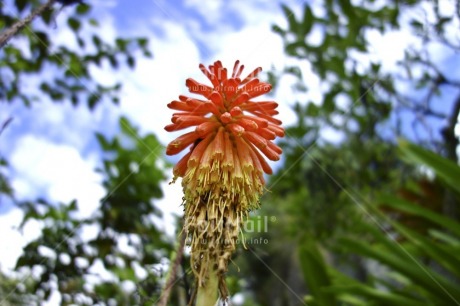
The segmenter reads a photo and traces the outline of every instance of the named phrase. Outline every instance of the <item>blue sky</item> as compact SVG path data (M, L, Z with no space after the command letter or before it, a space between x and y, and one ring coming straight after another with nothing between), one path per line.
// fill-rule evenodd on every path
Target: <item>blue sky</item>
M311 90L301 94L292 91L291 87L296 80L290 76L282 79L273 97L279 104L280 118L286 126L296 120L290 106L296 102L311 100L315 103L321 103L321 94L325 84L312 71L307 62L298 63L284 55L282 41L279 36L271 32L271 26L276 23L284 27L286 22L278 1L170 0L86 0L93 4L92 16L100 22L101 26L96 33L109 40L118 35L133 36L145 36L149 38L153 59L139 59L135 71L124 68L116 72L104 67L99 69L91 68L97 81L110 84L121 79L123 86L120 107L103 102L92 113L84 106L73 108L70 103L54 104L49 101L42 101L28 109L18 103L0 106L0 123L11 116L14 120L1 137L1 152L10 161L11 169L8 175L19 199L31 199L42 196L56 202L68 202L74 198L78 199L82 217L92 214L104 192L100 185L102 177L93 170L100 164L100 153L96 145L94 132L101 132L110 137L117 133L118 119L121 114L126 115L143 133L154 132L165 145L178 134L164 132L163 127L169 123L171 112L165 105L181 94L188 94L184 79L192 77L200 81L206 80L197 67L200 62L208 65L219 59L227 66L232 66L236 58L244 62L248 73L259 65L266 71L273 67L280 70L287 64L298 64ZM11 228L20 224L23 213L19 210L2 202L0 209L0 231L3 236L3 250L0 254L0 268L5 271L11 269L24 244L36 236L41 224L31 223L26 227L23 236ZM368 34L373 46L372 54L361 61L364 68L371 61L382 62L385 71L396 71L396 62L402 58L408 44L420 45L420 41L414 38L404 29L383 35L375 32ZM171 231L171 213L180 213L181 194L180 183L173 185L164 185L165 198L158 204L166 216L161 225ZM71 48L78 48L67 28L59 25L74 8L65 8L57 19L57 29L44 29L50 32L57 43L65 44ZM433 46L432 55L448 69L454 55L447 54ZM339 141L341 136L337 131L324 129L321 136L331 141ZM299 17L303 1L285 1ZM312 43L321 37L321 33L315 30L308 39ZM460 80L460 69L451 73ZM33 86L38 82L32 78L27 86ZM318 15L321 11L318 5L312 5ZM84 29L89 37L95 29ZM344 107L350 106L351 101L344 101ZM441 110L449 107L441 103ZM6 1L5 10L12 1ZM89 230L88 237L95 234ZM415 10L410 14L419 14Z

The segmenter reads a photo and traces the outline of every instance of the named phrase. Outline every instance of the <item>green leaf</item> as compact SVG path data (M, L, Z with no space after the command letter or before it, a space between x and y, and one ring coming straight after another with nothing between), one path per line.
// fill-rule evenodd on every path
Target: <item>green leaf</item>
M312 102L310 102L307 107L306 110L306 115L310 117L316 117L318 116L320 112L320 108L315 104Z
M15 5L19 12L22 12L24 10L27 5L29 1L25 0L15 0Z
M93 26L94 27L98 27L99 25L98 21L96 19L92 18L90 19L89 20L89 24Z
M114 268L116 269L112 270L121 280L129 280L136 281L137 277L136 279L135 271L131 268Z
M91 94L93 95L89 96L88 101L88 107L92 110L100 100L101 99L100 95L96 94Z
M294 14L292 10L287 6L283 4L282 7L282 9L288 21L290 31L294 33L298 33L299 31L299 27Z
M95 135L99 143L99 144L103 150L104 151L109 151L111 149L111 145L110 144L104 135L100 133L95 133Z
M337 294L347 294L360 295L378 301L379 305L401 305L410 306L431 305L423 301L418 300L409 298L394 292L385 292L385 291L376 289L364 284L356 284L352 285L340 285L332 286L325 291ZM333 305L331 304L323 304L326 305ZM373 305L371 304L365 304L368 305Z
M344 14L348 17L350 23L351 22L356 22L356 16L355 12L356 8L351 4L350 0L340 0L338 1Z
M301 26L301 32L300 36L305 36L309 34L312 28L314 20L314 16L309 4L305 4L304 9L304 13L303 20Z
M381 198L385 206L388 206L400 211L408 213L414 215L422 217L439 225L445 228L460 237L460 224L456 221L448 217L435 213L430 210L414 204L394 196L385 195L381 197Z
M460 167L455 163L436 154L432 152L415 145L403 140L399 140L399 147L402 153L404 158L408 161L413 163L417 165L421 164L425 165L433 170L440 179L444 182L451 188L460 194Z
M290 55L298 57L302 57L304 55L300 54L299 53L299 49L304 49L306 50L307 48L304 41L295 41L297 42L290 43L285 46L286 53L287 53Z
M452 236L452 235L436 230L430 230L428 231L430 235L431 236L453 247L455 247L456 251L453 253L460 253L460 239L457 238Z
M303 275L309 290L314 299L314 305L336 305L335 295L323 292L323 288L330 286L331 282L327 273L326 265L320 252L315 242L311 237L306 237L299 248L299 257Z
M130 56L128 56L127 59L127 63L130 68L134 68L135 64L135 60L134 57Z
M90 10L91 7L89 5L85 4L81 4L77 6L76 10L77 14L82 15L83 15L87 14Z
M460 259L455 256L456 250L446 245L443 245L438 242L429 239L415 231L408 228L394 221L390 221L391 225L401 234L409 240L414 246L418 247L422 254L426 254L446 269L450 271L460 277Z
M282 29L282 28L277 25L272 25L272 31L279 34L282 37L284 37L286 33L286 31Z
M360 254L364 256L372 258L384 264L398 272L406 276L421 287L425 289L427 293L434 295L438 300L443 301L446 305L451 303L456 300L460 300L460 290L452 283L442 276L432 270L415 258L410 253L403 257L399 256L396 256L390 253L376 249L372 246L357 240L348 238L340 238L340 243L354 253Z
M69 26L73 31L78 32L80 30L81 26L81 22L78 20L74 18L69 18L68 21L67 20Z

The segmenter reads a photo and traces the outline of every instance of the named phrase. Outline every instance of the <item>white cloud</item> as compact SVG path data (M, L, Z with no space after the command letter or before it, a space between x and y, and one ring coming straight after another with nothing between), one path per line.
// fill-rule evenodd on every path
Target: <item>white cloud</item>
M26 135L18 140L10 160L10 162L15 174L12 178L12 185L16 190L18 198L29 199L46 194L51 202L59 202L68 203L74 199L78 200L81 215L87 216L92 213L97 206L100 198L104 195L104 191L100 184L102 180L101 175L94 172L95 164L93 161L86 161L75 148L68 145L61 145L53 143L43 138L38 138L31 135ZM27 191L30 193L19 193Z
M14 268L17 259L22 253L22 248L29 242L38 237L38 236L41 231L41 225L36 221L31 220L26 224L21 232L17 231L17 226L21 223L24 214L19 208L13 208L5 214L0 215L0 231L2 234L2 252L0 252L0 268L4 271L10 271Z
M214 24L218 23L221 19L224 12L225 14L225 10L223 10L224 1L220 0L207 1L195 0L185 0L183 5L187 8L191 8L196 10L201 16L204 19L209 23Z
M169 21L162 22L165 35L162 39L152 38L151 43L155 48L154 59L139 59L135 71L124 71L123 88L121 107L121 112L129 117L135 125L139 125L143 131L154 132L164 144L176 137L164 131L164 126L169 124L172 111L166 107L167 103L177 98L181 94L186 94L185 79L198 73L199 53L197 47L191 39L184 28L177 24Z
M162 222L158 224L160 230L165 230L167 235L171 237L175 237L175 216L180 216L183 214L182 199L183 195L181 183L181 179L179 179L173 184L169 184L169 181L162 184L162 189L164 193L164 197L156 202L157 207L164 213Z

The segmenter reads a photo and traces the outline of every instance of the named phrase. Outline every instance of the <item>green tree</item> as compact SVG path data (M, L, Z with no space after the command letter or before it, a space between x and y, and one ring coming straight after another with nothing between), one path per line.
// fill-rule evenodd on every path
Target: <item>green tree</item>
M59 5L55 5L46 10L15 36L11 38L8 44L1 49L0 66L0 100L8 102L21 101L27 106L46 97L55 102L70 101L74 106L83 101L92 109L103 98L111 99L115 103L119 102L118 94L122 85L119 81L111 85L105 85L96 81L91 72L91 67L100 67L105 63L109 63L112 68L117 68L124 63L133 68L136 62L135 52L140 51L143 56L151 57L147 38L126 38L118 37L113 41L105 41L97 31L100 26L98 21L91 14L91 6L85 3L74 6L66 6L64 10L72 10L73 14L66 20L61 16L54 14ZM14 7L4 7L1 14L0 23L0 28L10 29L17 21L16 16L22 16L24 12L29 12L44 4L36 1L14 0ZM61 27L69 27L74 36L68 38L77 44L78 50L51 39L56 26ZM38 89L26 85L29 78L42 73L42 80ZM43 75L44 70L53 70L52 76Z
M95 215L85 218L77 217L78 203L51 203L45 199L18 202L9 183L7 172L8 161L1 157L0 190L3 199L7 197L23 210L25 214L21 227L33 220L39 222L43 227L39 237L27 244L16 265L17 277L0 277L0 302L18 305L43 304L54 291L61 297L61 305L77 304L82 305L107 304L132 305L136 304L153 305L158 301L164 281L164 262L168 260L173 250L173 244L153 222L154 217L160 217L161 213L156 206L156 201L163 196L160 183L166 179L164 172L169 166L162 156L163 147L153 134L140 135L135 127L125 118L120 118L120 133L113 139L105 138L106 130L96 134L99 145L105 157L100 170L104 177L103 185L106 192ZM116 38L112 41L105 41L98 32L99 23L91 14L91 5L87 4L70 5L63 8L72 12L68 19L56 13L60 6L53 1L46 2L15 0L10 7L2 6L0 22L0 27L6 31L18 21L16 16L24 16L35 11L36 18L9 40L8 44L0 49L0 101L11 103L22 103L30 107L44 99L76 105L83 102L92 110L102 99L110 99L117 104L121 83L103 85L95 80L90 67L100 67L107 62L114 70L124 64L131 68L135 66L137 56L151 56L147 39L140 37ZM78 48L74 49L52 39L56 27L69 27ZM89 240L80 237L84 228L96 228L97 236ZM170 300L178 305L179 293L186 295L188 291L177 285ZM92 267L97 264L111 275L110 280L104 279ZM29 79L38 77L40 81L38 88L27 86ZM131 254L120 247L120 240L124 240L131 248ZM8 122L2 122L2 129L7 128ZM188 266L184 258L184 272ZM139 268L144 271L144 275L138 273ZM181 282L188 284L184 277Z
M324 85L321 104L310 101L296 101L294 108L298 121L286 130L286 139L282 144L284 151L284 165L268 184L270 191L265 196L262 214L277 216L279 221L271 227L269 247L259 252L265 256L249 257L249 266L260 274L254 275L248 290L260 305L299 305L299 298L310 292L318 305L334 305L337 297L326 293L320 288L331 285L330 275L316 268L314 262L325 261L325 271L334 268L359 281L373 279L375 271L369 268L366 256L362 257L356 248L343 248L342 242L344 234L370 243L369 228L361 226L363 219L375 229L373 205L381 201L381 193L396 194L420 175L416 166L404 162L397 152L396 139L400 137L408 138L457 162L458 137L454 133L460 111L459 82L444 63L434 58L428 49L436 42L454 64L458 59L459 44L449 33L460 15L454 10L442 10L438 1L386 1L383 5L368 1L359 2L326 0L316 4L304 4L301 14L286 6L282 6L287 22L287 27L273 26L273 30L283 38L286 54L299 62L286 68L280 73L297 76L298 82L293 90L308 94L311 84L305 83L300 66L309 67ZM368 34L396 32L403 29L421 43L406 50L404 57L393 70L386 69L379 60L370 60L369 65L362 63L372 52ZM441 188L436 207L429 208L447 213L458 222L458 203L450 189ZM321 137L325 127L341 135L341 141L330 143ZM299 286L298 273L302 266L305 272L304 276L307 286ZM322 38L310 44L313 31ZM275 81L283 75L274 71L270 77ZM426 10L426 14L407 14L414 10ZM381 221L385 229L389 221ZM277 280L272 271L284 281ZM357 297L350 293L350 301ZM374 292L382 294L375 286ZM427 15L435 18L423 19ZM268 272L266 265L273 270Z
M30 270L40 266L42 271L30 292L40 301L47 300L55 287L62 296L61 305L77 304L82 305L109 304L114 301L119 305L155 305L161 292L161 281L163 273L161 261L167 259L172 251L172 244L156 226L153 221L154 216L162 216L155 203L163 195L159 185L165 178L161 164L165 164L162 155L162 147L153 134L139 136L136 129L123 117L120 121L121 134L110 141L100 134L97 135L103 151L108 157L104 159L101 171L105 178L103 184L107 191L94 216L82 219L75 216L78 207L75 201L67 205L56 205L42 200L20 204L26 213L22 227L30 220L41 220L44 224L41 236L24 247L24 253L18 260L16 268L20 270ZM98 263L113 276L111 280L104 280L90 269ZM98 233L95 238L88 241L83 240L81 233L84 227L96 228ZM126 240L133 252L128 252L120 246L120 240ZM131 291L124 290L122 285L128 283L136 288ZM146 276L136 273L136 266L144 269Z

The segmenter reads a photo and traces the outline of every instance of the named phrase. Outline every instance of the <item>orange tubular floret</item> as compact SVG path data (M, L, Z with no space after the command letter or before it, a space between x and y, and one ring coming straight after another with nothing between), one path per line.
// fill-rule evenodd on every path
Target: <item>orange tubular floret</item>
M249 143L250 146L252 150L255 154L261 165L263 170L266 174L272 174L272 170L271 168L265 159L261 154L259 151L253 144Z
M223 89L224 95L225 95L227 100L232 99L237 90L238 86L238 84L236 80L232 78L228 80L227 84Z
M233 68L232 77L233 78L237 78L240 76L238 75L237 74L239 66L239 62L240 63L238 59L237 62L236 60Z
M166 154L169 155L173 155L177 154L183 150L198 139L199 135L194 131L193 131L180 136L174 140L170 143L168 145L166 149Z
M245 92L245 91L249 93L250 92L254 90L256 88L258 88L258 85L260 82L258 78L253 78L255 79L252 79L245 85L240 89L240 91Z
M220 155L217 157L220 159L222 158L225 151L224 134L224 128L222 127L218 129L217 135L216 135L212 144L213 145L212 152L212 156L215 157L216 155Z
M220 81L219 81L217 76L215 74L211 74L210 80L214 87L215 88L219 86L220 85Z
M248 154L250 158L251 162L251 163L253 166L254 170L260 173L263 173L263 169L261 164L256 155L254 152L254 150L253 146L250 145L252 144L245 142L247 141L242 140L242 142L246 148L247 150L246 154Z
M186 85L191 93L195 93L200 94L206 97L209 97L213 90L213 88L206 85L200 83L191 78L188 78L186 81Z
M167 104L167 107L171 109L182 111L192 111L193 109L192 107L188 105L184 102L174 100L174 101L171 102Z
M194 111L196 112L184 112L174 113L172 116L171 121L174 123L176 123L179 118L191 116L206 118L203 116L207 114L210 112L198 112Z
M198 125L202 123L206 122L210 120L210 118L208 118L200 116L179 116L175 123L179 125L189 126L193 126Z
M187 164L190 156L191 156L192 152L193 151L191 151L184 156L183 156L175 166L173 170L173 172L174 176L178 177L182 177L186 175L185 174L188 168Z
M230 104L230 107L233 107L238 106L248 101L249 99L250 98L248 93L246 92L242 92L242 93L238 95L234 101Z
M219 122L215 121L208 121L210 122L205 122L196 127L195 131L201 136L199 137L204 137L209 133L210 133L216 129L221 125Z
M186 103L191 107L194 108L192 112L196 113L205 114L210 113L210 112L216 115L221 114L216 106L216 105L210 102L196 99L190 99L192 98L188 99Z
M282 123L283 122L279 120L268 115L258 113L257 116L270 122L276 125L281 125Z
M253 132L251 132L247 131L246 133L245 131L244 138L249 141L247 142L253 143L256 147L260 149L267 146L267 140L265 139L261 136Z
M188 164L187 164L189 168L193 168L198 166L203 155L210 142L213 138L213 137L212 133L204 139L195 146L189 159L188 160Z
M233 123L232 124L228 124L227 127L235 136L240 137L245 133L245 129L241 126L237 124Z
M186 102L189 98L190 100L190 98L184 95L179 95L179 100L183 102Z
M268 140L274 140L276 138L276 134L268 129L269 128L260 128L262 129L257 129L256 133L263 137L264 138Z
M230 113L226 112L220 116L220 121L221 119L222 123L226 124L232 121L232 117Z
M224 136L225 147L223 164L221 164L225 167L233 168L234 167L233 150L233 144L231 140L230 141L230 136L228 133L224 133L225 138Z
M249 111L259 111L263 112L266 110L273 110L277 108L278 106L278 104L276 102L272 101L259 101L261 102L248 101L248 102L244 104L243 109Z
M254 121L258 126L260 128L267 128L269 125L268 121L262 118L257 117L253 116L243 115L242 118Z
M197 125L195 124L188 124L175 123L167 125L164 129L169 132L176 131L188 128L189 127Z
M201 157L201 159L199 163L199 169L209 168L210 169L213 162L214 150L215 135L212 135L213 137L210 143L208 144Z
M240 161L237 150L235 147L232 147L232 152L234 163L234 169L233 173L235 178L239 179L243 179L244 178L242 170Z
M244 80L242 80L241 84L244 84L248 82L252 79L257 77L257 75L263 70L261 69L263 68L259 67L257 68L250 73Z
M173 114L171 120L172 123L176 123L178 119L180 116L180 114Z
M282 150L281 148L272 142L269 141L267 144L267 145L271 150L280 155L281 155L283 151Z
M276 136L280 137L284 137L285 133L284 134L284 129L281 127L270 123L267 128L276 134Z
M246 142L241 138L236 138L236 140L235 140L239 158L241 165L244 169L253 169L253 163L249 150L249 148Z
M258 129L258 125L254 121L249 119L242 118L238 120L237 119L237 124L241 125L245 130L250 131L254 131Z
M246 143L246 144L248 147L248 151L251 157L252 161L254 165L255 170L258 172L258 176L261 178L261 182L264 182L263 176L264 170L259 158L258 157L256 153L257 151L250 143Z
M226 84L227 80L228 80L227 75L227 70L226 68L222 68L220 72L221 74L221 80L223 84Z
M280 159L280 158L279 154L272 150L268 144L267 146L259 148L262 153L269 159L273 161L276 161Z
M247 110L248 112L257 116L259 116L261 114L270 116L274 116L279 114L279 112L275 110Z
M244 69L244 65L241 65L235 75L235 79L238 79L238 82L241 83L240 77Z
M248 91L250 98L253 98L269 92L271 91L271 85L268 83L261 83L255 87L252 88Z
M236 117L242 115L243 112L242 112L241 108L240 108L236 106L237 107L233 107L230 111L230 115L231 113L232 117Z
M220 92L216 91L213 91L210 97L210 99L217 107L224 108L223 99L223 98Z
M210 66L210 68L211 72L207 70L205 66L202 64L200 64L199 67L201 71L202 71L204 75L208 77L208 78L214 86L215 87L219 85L219 82L214 72L213 66Z

